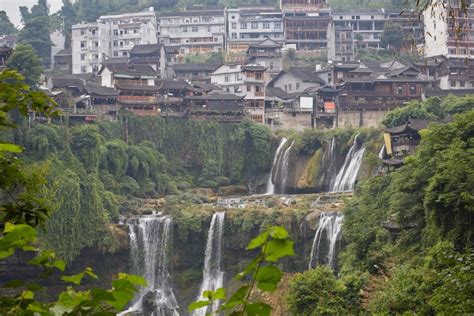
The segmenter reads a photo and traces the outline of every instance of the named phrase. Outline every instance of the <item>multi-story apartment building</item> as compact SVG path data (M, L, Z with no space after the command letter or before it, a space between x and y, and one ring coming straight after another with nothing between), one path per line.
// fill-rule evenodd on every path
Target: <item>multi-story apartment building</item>
M264 66L268 68L268 72L275 74L279 72L283 69L282 54L282 44L281 44L270 39L266 39L258 43L251 43L248 48L247 53L247 62Z
M353 31L351 26L335 26L333 21L330 25L328 32L328 60L335 61L353 61L355 58L354 42Z
M227 9L227 51L232 52L245 52L250 44L260 42L268 38L280 43L284 43L284 27L283 12L270 6L254 6L252 7L247 7L231 8Z
M162 13L159 18L159 38L161 43L169 47L175 47L180 54L218 52L224 51L225 45L225 10L221 8L192 7L182 12L178 12Z
M353 31L353 37L359 47L364 48L377 48L380 44L380 40L386 21L393 21L402 25L406 38L406 44L405 46L417 44L423 42L423 30L422 23L416 19L416 17L409 12L399 13L401 12L388 13L381 9L379 10L367 10L333 11L332 15L335 27L351 27Z
M449 5L445 5L443 1L436 0L431 9L424 13L425 37L425 43L424 52L426 57L443 55L449 58L474 58L474 9L468 7L471 1L467 1L468 5L466 9L461 9L459 5L460 1L449 1Z
M96 22L90 23L84 23L73 25L72 30L72 72L75 74L97 72L100 64L109 57L128 57L129 53L133 46L141 44L153 44L157 43L156 32L157 29L155 11L151 8L147 12L129 13L115 15L101 16Z
M99 65L106 59L109 54L109 31L105 23L96 22L90 23L77 24L72 26L72 74L91 73L99 70Z
M134 13L127 13L116 15L108 15L99 17L98 22L106 24L109 30L110 40L110 50L109 57L128 57L130 51L135 45L152 44L157 43L157 25L156 16L152 7L149 11Z
M325 0L281 0L280 4L284 14L285 39L287 44L294 45L297 50L304 50L327 49L327 35L329 23L331 22L330 10L327 5Z

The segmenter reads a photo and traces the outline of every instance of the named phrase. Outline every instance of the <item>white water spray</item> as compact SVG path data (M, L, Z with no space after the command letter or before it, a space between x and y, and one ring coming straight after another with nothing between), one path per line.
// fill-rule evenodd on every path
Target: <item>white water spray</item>
M276 150L272 166L267 183L266 190L266 194L268 195L275 194L275 184L273 183L274 171L275 167L278 168L278 161L280 156L280 152L281 152L284 145L286 144L287 140L286 138L282 138L279 145Z
M336 265L336 247L339 240L342 227L343 217L342 213L328 213L324 212L320 214L319 224L314 237L310 257L308 268L310 269L316 266L321 259L321 242L324 232L326 236L327 250L325 261L324 261L330 268L335 269Z
M224 273L221 269L222 243L224 230L225 212L220 212L213 214L210 227L208 234L206 246L205 255L203 274L203 281L200 287L198 298L198 300L206 300L202 295L203 291L209 290L213 290L223 287L223 281ZM193 312L193 316L204 316L208 313L215 311L219 308L220 302L219 300L214 302L212 306L205 307L198 309Z
M358 144L357 142L358 136L357 134L353 143L347 154L343 165L339 171L333 183L331 192L344 192L353 190L359 169L362 163L362 159L365 151L365 146L357 150Z
M169 260L168 256L170 249L170 241L172 225L172 220L169 216L155 215L149 215L124 219L125 223L129 225L130 249L130 256L132 269L132 273L143 276L147 282L147 286L142 289L137 296L132 307L120 314L125 316L127 313L142 312L146 309L154 316L178 315L177 311L178 305L171 284L168 264Z

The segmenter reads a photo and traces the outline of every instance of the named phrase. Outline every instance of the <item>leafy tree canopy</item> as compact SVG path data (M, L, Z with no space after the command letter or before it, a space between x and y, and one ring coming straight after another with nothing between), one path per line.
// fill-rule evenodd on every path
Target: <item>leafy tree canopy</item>
M8 67L17 71L25 77L25 82L29 85L33 87L40 85L40 78L43 72L43 65L40 58L35 52L34 48L29 44L18 44L15 48L13 52L6 62Z
M0 35L11 35L16 34L18 30L16 28L10 20L7 14L4 10L1 10L0 13Z

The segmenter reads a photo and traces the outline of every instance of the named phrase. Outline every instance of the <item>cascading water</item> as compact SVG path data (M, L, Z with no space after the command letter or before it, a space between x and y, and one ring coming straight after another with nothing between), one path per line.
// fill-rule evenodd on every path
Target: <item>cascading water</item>
M320 262L324 263L334 270L336 266L336 245L339 240L342 227L343 215L340 213L328 213L324 212L320 214L318 229L317 227L313 241L308 268L310 269L316 266ZM324 261L320 258L321 250L322 248L326 249L327 253ZM325 233L326 239L325 247L322 247L321 241L324 233Z
M385 145L383 145L378 155L379 160L380 159L383 159L385 155Z
M130 249L130 253L132 273L143 276L147 282L147 286L141 290L134 301L133 306L121 314L134 313L157 316L178 315L177 311L178 305L171 285L170 278L168 256L170 249L170 242L172 226L172 219L168 216L159 215L151 215L135 217L124 219L124 223L129 225Z
M270 173L267 183L266 190L266 194L268 195L275 194L275 185L273 181L275 167L278 168L278 163L280 155L280 153L282 150L284 145L286 144L287 140L286 138L282 138L278 147L277 148L273 161L272 167Z
M288 174L289 156L294 142L293 140L290 145L285 151L282 157L281 170L281 181L279 185L280 191L283 194L287 193L286 192L288 176Z
M224 273L221 269L222 242L224 230L225 212L219 212L214 214L213 214L210 227L208 234L205 252L205 256L203 274L203 281L200 287L198 298L198 300L206 300L202 295L203 291L210 290L214 290L223 287L223 281ZM205 307L198 309L193 312L193 316L204 316L208 313L215 311L219 308L220 301L215 301L211 307Z
M358 135L356 135L352 146L347 154L343 165L339 171L333 183L331 192L339 192L352 191L354 188L355 181L360 167L362 163L362 159L365 151L365 147L359 148L358 139Z

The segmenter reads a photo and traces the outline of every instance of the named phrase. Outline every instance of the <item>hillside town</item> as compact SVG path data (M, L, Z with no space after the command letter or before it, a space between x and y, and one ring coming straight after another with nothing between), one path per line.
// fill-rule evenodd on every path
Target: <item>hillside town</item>
M467 9L458 27L468 27L468 32L454 33L452 20L433 17L433 13L426 13L419 19L408 12L388 12L384 10L333 10L324 0L282 0L278 8L266 5L247 5L236 8L224 7L186 6L186 10L156 14L151 6L148 11L100 16L97 21L72 25L70 48L64 48L64 36L54 34L52 57L41 88L54 98L71 120L85 122L104 116L115 118L121 110L144 116L182 117L223 122L238 122L247 118L275 129L292 129L378 126L387 112L404 105L411 100L422 100L431 96L464 95L474 93L474 38L471 34L474 22L473 9ZM376 52L387 46L382 35L388 23L400 25L405 39L388 59L362 58L360 51ZM4 66L16 43L15 36L3 35L0 39L0 67ZM292 62L297 56L310 56L310 61L302 65ZM223 57L217 60L205 59L216 54ZM403 59L400 52L417 57ZM436 14L443 15L442 9L438 6ZM203 57L196 62L190 56Z

